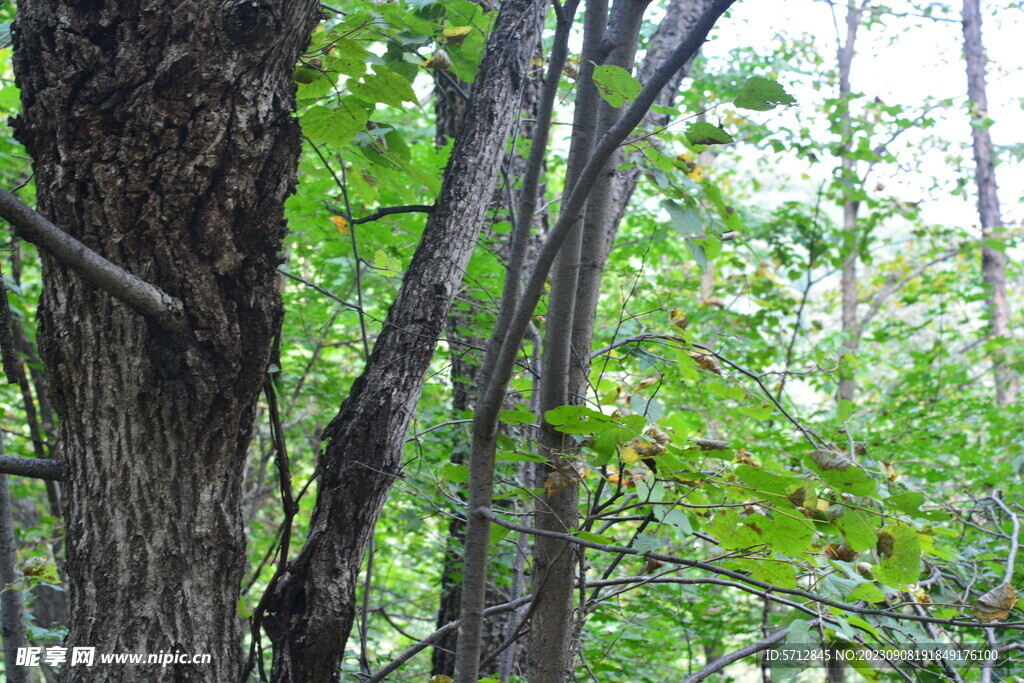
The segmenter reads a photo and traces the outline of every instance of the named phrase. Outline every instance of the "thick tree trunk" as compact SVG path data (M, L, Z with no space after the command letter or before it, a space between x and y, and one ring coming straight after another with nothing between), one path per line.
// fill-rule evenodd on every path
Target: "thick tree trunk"
M401 475L401 456L410 417L421 392L423 379L487 208L542 20L539 0L506 0L493 29L445 176L440 196L365 369L324 434L326 445L318 467L318 497L305 545L272 593L265 625L274 645L273 678L278 681L337 681L341 659L354 618L356 581L369 539L394 480Z
M40 309L40 348L61 426L70 607L69 647L94 647L99 652L210 654L210 664L198 666L67 666L63 680L233 680L239 675L241 650L236 606L244 562L244 538L239 507L241 476L256 401L282 314L275 273L284 231L283 202L294 186L299 140L293 111L293 66L315 23L319 3L305 0L284 5L235 0L174 3L140 0L118 3L27 0L20 2L15 30L15 68L24 108L15 131L34 159L40 212L91 249L183 302L188 334L177 337L90 284L48 252L42 251L44 288Z
M969 99L971 108L972 138L980 222L984 237L999 239L1003 230L995 176L995 164L989 127L984 121L987 116L986 72L984 47L982 42L980 0L964 0L962 17ZM982 272L984 280L989 289L988 303L991 335L999 340L1012 338L1009 307L1006 288L1006 255L1002 249L982 244ZM994 368L997 404L1004 405L1015 401L1019 388L1018 378L1006 363L1004 350L995 354Z

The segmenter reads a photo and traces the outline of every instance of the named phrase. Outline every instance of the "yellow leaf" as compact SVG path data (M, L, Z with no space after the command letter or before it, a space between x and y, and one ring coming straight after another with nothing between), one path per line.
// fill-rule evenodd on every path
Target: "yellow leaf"
M348 221L344 217L335 215L330 220L335 224L336 228L341 235L346 235L349 228Z
M671 324L681 330L685 330L689 326L689 321L685 311L681 308L672 308L669 314L669 319Z
M624 464L633 464L639 461L640 455L632 443L620 449L619 458Z
M436 50L431 57L423 62L422 66L427 69L442 70L449 70L452 65L451 59L444 50Z
M428 679L428 683L454 683L453 679L446 675L442 674L438 674Z
M456 46L462 43L472 30L472 26L457 26L443 29L442 32L446 42Z

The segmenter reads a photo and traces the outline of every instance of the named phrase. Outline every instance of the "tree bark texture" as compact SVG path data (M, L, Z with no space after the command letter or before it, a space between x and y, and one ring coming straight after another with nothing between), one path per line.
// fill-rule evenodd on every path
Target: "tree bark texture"
M482 358L476 349L486 347L487 339L482 335L478 310L486 310L485 301L472 298L469 311L451 310L447 323L449 338L465 344L456 344L450 370L453 419L459 419L471 412L475 404ZM437 620L438 628L458 619L461 599L461 582L458 578L465 535L466 523L457 510L448 525ZM440 146L455 138L461 125L466 103L463 94L470 90L470 84L463 82L458 90L443 73L437 75L435 90L436 143ZM524 125L523 118L536 122L542 82L535 73L531 73L521 94L516 126L518 138L530 140L534 124ZM457 630L452 630L437 640L433 648L431 674L454 676ZM483 651L491 651L505 641L516 622L516 612L507 612L493 617L486 622L482 640ZM516 189L507 187L499 180L495 189L491 221L514 221L516 206L521 206ZM509 564L514 574L510 587L488 586L488 604L498 604L521 597L514 589L522 584L522 558L509 557ZM510 670L518 664L525 646L525 639L520 639L507 648L500 659L493 662L483 673L500 679L509 678L501 669ZM502 161L508 182L512 183L523 175L527 160L517 153L506 153ZM509 237L491 234L485 238L492 240L498 257L508 262L511 249ZM464 446L467 434L459 429L452 450L452 463L461 465L465 463ZM470 296L463 288L462 297Z
M324 433L325 447L318 466L318 496L305 545L273 591L265 624L274 645L273 678L278 681L337 681L344 647L354 619L356 583L362 559L391 486L401 474L401 456L410 418L421 391L424 377L482 223L495 182L542 20L539 0L509 0L504 3L489 41L442 185L441 194L365 368Z
M986 61L981 31L980 0L964 0L962 18L971 121L971 129L979 216L984 238L999 238L1002 231L1002 222L995 176L995 165L990 130L987 124ZM987 303L990 317L990 330L993 337L1007 339L1012 337L1009 306L1006 288L1006 254L1002 249L982 244L982 274L989 291ZM1014 402L1019 389L1019 381L1012 368L1007 365L1004 352L998 352L994 364L997 404L1003 405Z
M16 665L18 649L28 647L26 615L23 592L12 585L19 577L16 567L17 557L17 545L12 510L12 500L6 475L0 475L0 581L5 587L0 595L0 636L2 640L6 679L11 683L29 683L32 679L32 672L28 667ZM0 452L4 448L0 436Z
M180 680L232 681L239 675L241 654L236 606L244 564L244 538L239 507L242 473L257 398L282 315L276 269L285 228L283 202L294 186L299 137L294 118L294 65L318 17L318 3L307 0L285 4L233 0L180 2L23 0L14 29L15 70L24 108L14 128L34 160L39 212L90 249L183 303L186 334L176 335L95 287L46 250L42 251L44 288L39 313L40 350L61 427L70 608L68 647L95 647L98 653L198 653L212 655L210 666L64 667L63 681Z

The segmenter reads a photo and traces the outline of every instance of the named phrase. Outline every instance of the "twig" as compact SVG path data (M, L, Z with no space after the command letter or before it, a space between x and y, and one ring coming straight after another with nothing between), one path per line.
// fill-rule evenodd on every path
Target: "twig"
M720 671L729 665L739 660L770 648L775 644L785 639L789 632L789 627L785 627L774 634L717 659L684 679L683 683L697 683L704 680L709 676Z
M868 608L829 599L807 590L775 586L752 578L740 572L722 568L706 562L691 560L655 553L642 553L634 548L588 541L568 534L528 527L509 522L488 508L479 506L473 513L483 517L500 526L524 533L547 536L586 547L607 552L648 557L663 562L706 571L735 579L745 585L737 587L760 596L761 591L753 591L750 587L801 597L823 605L862 615L880 616L901 620L974 628L983 627L978 622L972 621L921 616L901 613L891 610ZM1003 628L1018 629L1024 627L1024 622L1011 622L998 625Z
M330 212L346 219L352 225L358 225L375 221L386 216L391 215L410 213L431 213L435 210L433 205L407 205L381 208L369 215L358 219L351 219L348 214L334 207L325 201L325 205Z

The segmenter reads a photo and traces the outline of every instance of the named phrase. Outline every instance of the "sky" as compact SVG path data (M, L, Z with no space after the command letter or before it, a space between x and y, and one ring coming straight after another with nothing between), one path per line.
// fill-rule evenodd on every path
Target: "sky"
M902 155L917 156L923 160L918 174L900 168L880 169L877 179L885 185L886 191L907 201L921 201L925 223L971 226L978 222L970 176L972 197L954 197L947 192L927 194L931 175L944 179L944 188L951 189L965 170L974 173L969 147L970 131L966 113L966 78L962 53L962 29L959 20L960 4L956 3L943 15L956 21L939 21L914 17L885 17L880 26L860 28L851 77L853 89L892 104L916 105L929 98L951 98L959 105L940 115L930 134L941 142L937 148L928 148L919 134L904 135L894 148ZM845 37L845 8L820 0L739 0L712 35L714 39L705 46L705 55L726 55L733 48L764 45L766 51L777 43L777 34L812 37L821 55L834 60L839 31ZM1023 144L1024 120L1024 54L1019 44L1024 32L1024 10L1009 3L983 2L983 38L989 58L988 79L989 116L996 121L991 130L995 145ZM1000 164L997 173L1004 224L1020 226L1024 217L1024 165L1018 161ZM834 96L833 92L816 93L797 83L785 83L785 73L780 80L791 88L801 106L815 106L814 97ZM967 154L964 169L950 168L946 152L960 152L962 148ZM894 12L915 12L909 4L897 0L890 4Z

